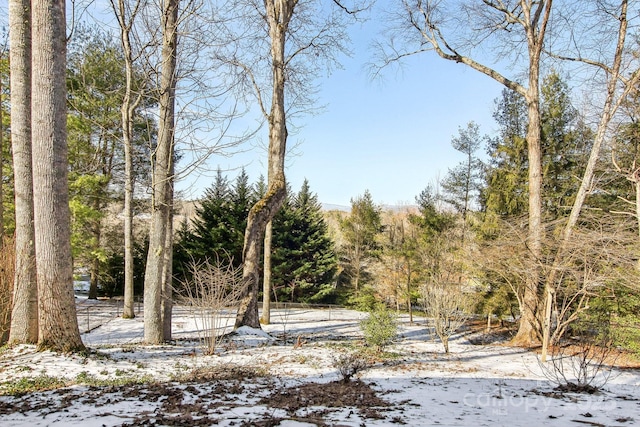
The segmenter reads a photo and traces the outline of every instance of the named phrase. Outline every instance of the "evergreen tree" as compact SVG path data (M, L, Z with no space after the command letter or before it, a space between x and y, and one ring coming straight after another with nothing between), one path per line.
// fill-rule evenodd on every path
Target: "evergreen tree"
M484 168L481 160L477 157L476 153L483 144L488 138L479 134L479 126L473 122L469 122L466 128L459 128L459 136L452 139L451 143L454 149L462 153L466 158L452 169L449 169L447 175L441 184L444 194L444 200L453 206L461 214L466 222L468 211L477 203L481 186L482 173Z
M232 188L227 179L219 169L214 182L211 187L205 190L204 197L196 208L196 215L191 225L183 224L177 233L177 241L174 258L174 268L176 272L176 276L180 281L184 277L188 277L190 264L218 258L237 267L241 266L244 232L249 208L255 199L253 189L248 183L248 176L243 168L237 178Z
M581 165L585 164L591 147L591 139L583 137L584 126L579 126L579 116L577 111L572 105L568 86L555 71L545 78L541 90L541 119L542 127L541 132L543 175L543 208L546 212L547 216L550 220L566 215L573 203L575 194L578 188L577 177L581 176Z
M527 187L528 177L528 167L526 142L527 110L524 99L520 94L504 88L501 97L497 102L496 110L493 116L499 127L499 135L489 141L487 149L490 159L486 174L486 186L482 194L482 200L483 210L488 211L502 217L520 215L526 212L528 203Z
M232 239L230 223L230 190L227 178L218 170L213 185L205 190L203 198L195 209L195 213L190 232L184 224L178 233L180 238L179 246L186 251L187 257L187 263L194 262L198 263L205 260L218 257L231 258L227 245Z
M321 205L317 200L317 196L310 191L309 182L305 180L299 192L293 197L288 197L280 211L274 219L274 239L272 260L273 268L273 274L272 278L275 288L282 288L279 300L311 302L326 302L331 300L334 289L333 280L336 271L337 259L333 243L328 234L328 229L323 217Z
M374 203L370 193L367 189L363 195L351 200L351 210L350 215L340 221L340 225L345 241L341 251L341 262L343 269L355 291L355 297L359 296L361 286L367 283L371 261L377 258L379 247L377 237L382 230L381 209Z
M107 204L122 193L124 154L120 143L121 121L121 108L125 83L125 72L121 49L108 34L96 27L81 26L76 29L76 34L69 46L67 65L67 85L69 165L70 205L72 217L72 250L76 266L89 267L91 274L90 298L96 298L98 291L98 278L107 255L104 247L105 239L102 222ZM155 134L155 127L142 112L137 112L134 117L134 131L136 135L136 149L142 152ZM148 156L141 155L136 160L137 174L142 181L149 168ZM135 81L143 81L141 72L136 70ZM152 107L151 101L147 101L145 108Z
M575 177L582 175L581 166L588 155L592 140L592 133L582 121L576 109L572 106L568 86L555 71L544 78L541 90L541 139L542 161L542 195L543 209L547 218L551 220L563 216L566 208L571 206L578 186ZM489 142L487 150L490 156L490 161L486 176L486 186L482 195L483 208L503 218L521 215L527 211L527 152L525 136L526 132L526 106L521 96L505 89L498 103L494 116L499 126L499 136Z
M230 196L231 207L231 214L228 222L230 237L228 251L232 258L234 265L240 266L243 262L244 237L249 211L259 197L253 186L249 184L249 177L243 168L237 177Z

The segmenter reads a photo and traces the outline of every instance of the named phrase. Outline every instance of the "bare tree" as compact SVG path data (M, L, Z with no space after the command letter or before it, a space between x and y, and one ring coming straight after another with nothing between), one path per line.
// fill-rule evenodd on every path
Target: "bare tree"
M464 293L462 287L457 283L430 283L423 286L420 291L421 295L421 299L427 316L431 319L436 334L440 339L444 347L446 354L449 354L449 339L454 334L462 327L468 318L470 313L469 300L469 296Z
M134 240L133 233L133 203L135 183L133 136L134 118L136 109L140 106L144 96L144 91L135 92L135 64L137 57L134 53L132 35L136 19L143 3L139 1L130 2L126 0L111 0L111 5L119 24L120 32L120 38L125 64L125 86L123 100L121 108L122 132L122 141L124 149L125 165L124 190L124 297L123 318L134 318L134 289L133 282L134 268L133 245Z
M14 295L11 325L10 341L17 343L35 343L38 339L38 292L35 267L35 251L32 160L31 121L31 8L30 1L18 0L10 0L9 8L11 48L10 52L11 82L11 136L13 156L15 196L15 218L16 218Z
M529 193L528 246L532 265L538 265L542 255L542 242L543 238L541 192L542 181L540 128L540 67L547 30L551 17L553 0L521 0L508 2L488 0L478 4L471 2L462 3L459 10L447 9L452 4L433 0L402 0L402 11L398 15L400 25L394 34L404 38L403 50L399 51L395 44L395 38L391 38L390 49L383 50L382 66L390 64L406 56L434 50L441 58L463 64L491 78L508 88L522 95L527 103L528 113L527 143L529 167ZM539 341L538 297L541 280L540 274L532 274L525 288L523 309L519 331L513 342L528 345ZM497 56L505 58L511 55L526 55L527 61L524 73L527 84L522 84L474 58L473 47L484 46L500 50ZM518 46L526 46L526 51L522 52ZM413 51L410 46L417 46Z
M558 248L554 261L554 266L546 280L545 293L545 309L543 321L543 339L542 360L545 360L550 338L552 302L555 294L557 265L561 263L571 239L587 196L592 191L594 175L602 146L605 142L609 129L610 122L631 91L635 89L640 78L640 72L637 68L637 55L633 53L629 54L626 40L628 29L628 0L620 0L620 2L609 6L602 2L595 2L595 16L604 16L606 20L611 19L615 22L611 32L606 30L605 34L609 35L617 31L616 43L609 59L602 49L607 43L594 45L589 49L585 49L578 46L577 56L555 55L559 59L588 65L594 69L596 73L604 73L605 95L602 107L598 109L599 119L595 138L572 209L562 232L562 242ZM627 72L633 63L637 69L631 68L632 72ZM569 12L564 19L573 19ZM588 58L589 53L593 53L596 57ZM640 191L636 185L637 194L640 195ZM608 23L601 27L607 29ZM615 166L615 155L613 161ZM640 212L637 207L636 212Z
M152 156L153 171L152 176L152 205L150 238L145 275L144 293L145 341L154 344L164 342L165 336L162 304L163 294L163 282L168 287L167 280L171 275L168 260L172 239L172 225L173 193L172 189L175 136L175 104L178 28L178 16L179 0L168 0L162 4L161 22L162 34L161 67L159 90L159 130L157 146ZM170 309L165 313L170 315ZM170 323L170 318L165 320Z
M248 2L244 9L251 22L245 22L242 28L246 25L266 30L266 34L245 36L242 41L249 43L249 49L257 55L250 62L241 60L235 52L225 59L245 73L254 92L260 109L268 126L269 139L267 177L268 181L266 194L250 209L245 234L243 257L243 277L247 284L246 294L241 301L236 320L236 326L260 327L257 299L260 279L260 256L266 227L281 206L286 196L285 161L288 134L287 117L291 106L309 106L310 81L312 77L309 67L323 60L331 63L334 59L332 52L344 50L345 35L341 15L346 12L353 14L356 10L351 11L336 1L337 10L327 12L319 2L291 0L267 0L263 2ZM255 58L264 58L268 48L267 60L262 62ZM269 42L265 44L259 40L266 36ZM270 72L264 77L264 68L265 64ZM256 46L265 50L256 52ZM285 93L290 96L288 103L285 97Z
M66 41L65 0L32 3L32 105L38 107L32 109L33 174L35 187L39 189L34 194L34 216L39 315L39 348L63 351L75 351L84 349L78 327L73 289L73 274L70 237L70 218L67 175L66 106Z

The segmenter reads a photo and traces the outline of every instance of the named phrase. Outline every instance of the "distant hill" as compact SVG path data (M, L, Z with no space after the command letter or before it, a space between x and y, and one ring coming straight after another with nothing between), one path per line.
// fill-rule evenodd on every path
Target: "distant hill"
M404 211L408 210L413 212L418 210L417 205L382 205L382 210L386 212L397 212ZM342 205L322 203L322 211L333 211L350 212L352 207Z
M352 207L348 206L334 204L322 203L322 210L325 211L339 211L350 212Z

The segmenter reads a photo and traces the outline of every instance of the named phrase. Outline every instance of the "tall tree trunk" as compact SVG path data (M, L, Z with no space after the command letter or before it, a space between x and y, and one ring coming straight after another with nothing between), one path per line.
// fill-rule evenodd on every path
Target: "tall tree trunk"
M269 186L266 195L252 207L249 213L245 234L243 256L243 282L245 286L244 296L241 298L235 323L235 327L247 326L255 328L260 328L257 299L259 291L260 275L260 258L262 242L267 224L275 215L286 197L286 187L284 173L269 178Z
M272 221L269 221L266 226L264 242L263 285L263 303L261 321L262 324L269 325L270 323L271 297L270 298L272 288L271 279L271 259L272 237L272 233L273 229L272 225Z
M35 241L33 217L33 185L32 162L31 117L31 8L29 0L10 0L9 5L10 33L10 50L11 122L11 135L13 158L15 197L15 214L16 226L15 249L16 255L15 262L14 297L9 341L16 343L36 343L38 339L38 293L35 266Z
M268 188L266 194L250 209L245 234L243 256L243 278L246 288L238 309L235 327L245 326L260 328L257 299L259 291L260 267L260 252L267 224L271 221L284 202L286 195L286 183L284 171L287 135L285 104L285 44L288 26L294 11L297 0L264 0L271 44L272 90L270 113L267 118L269 127L268 173Z
M162 66L160 83L158 144L153 157L152 214L149 249L145 273L144 294L144 308L145 342L155 344L163 342L164 334L162 303L162 286L166 273L164 260L167 255L167 242L171 240L170 231L172 200L167 199L173 193L167 190L173 178L171 174L174 150L175 93L176 77L177 31L179 0L167 0L162 15L163 42L162 49Z
M521 314L519 329L513 340L514 344L530 346L539 343L541 339L542 326L540 322L540 306L542 248L543 233L541 192L542 188L541 132L539 83L540 71L540 60L547 26L551 12L552 0L538 3L531 2L527 8L523 8L523 17L528 24L525 27L528 46L529 60L529 85L525 94L528 110L528 125L526 138L528 151L529 173L529 224L527 245L529 249L531 273L527 280L522 301Z
M542 240L543 235L541 194L542 182L539 102L538 89L538 74L530 71L528 106L528 114L529 118L527 136L529 168L529 213L527 246L529 250L529 267L530 273L526 280L522 301L520 322L518 331L513 340L514 344L529 346L539 342L541 328L539 316L540 301Z
M39 189L34 194L34 215L36 259L39 305L39 348L66 352L84 349L79 333L73 289L73 274L70 235L70 216L67 174L68 164L66 130L66 29L64 0L33 1L32 20L32 105L37 107L32 109L33 172L34 187Z
M134 76L134 66L132 45L130 36L138 8L138 6L128 9L125 0L112 0L111 4L118 21L120 29L120 38L125 65L125 88L121 110L122 132L122 140L124 151L125 168L124 179L124 206L123 210L124 220L124 295L123 318L130 319L135 318L134 303L134 267L133 244L134 240L133 229L133 202L135 183L133 160L133 123L135 112L142 99L142 93L138 93L135 97L133 92ZM128 10L131 10L131 15L127 16Z

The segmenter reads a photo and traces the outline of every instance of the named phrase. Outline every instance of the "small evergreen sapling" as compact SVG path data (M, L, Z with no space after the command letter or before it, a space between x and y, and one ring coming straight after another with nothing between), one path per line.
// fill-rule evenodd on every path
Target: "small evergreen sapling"
M363 333L365 341L368 345L373 346L380 352L396 338L398 329L397 318L395 314L389 310L382 304L377 304L370 312L367 318L363 319L360 323L360 327Z

